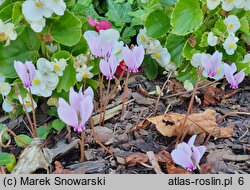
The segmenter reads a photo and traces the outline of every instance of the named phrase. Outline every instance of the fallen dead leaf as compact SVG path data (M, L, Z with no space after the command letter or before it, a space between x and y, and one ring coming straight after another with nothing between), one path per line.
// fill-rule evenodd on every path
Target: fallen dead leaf
M211 104L215 104L216 102L221 100L222 94L222 89L215 87L211 85L209 86L207 86L204 93L204 106L207 106Z
M168 173L169 174L192 174L190 172L181 168L174 166L176 165L171 164L167 165L169 164L166 165Z
M137 152L131 154L125 158L125 161L127 165L134 166L141 163L147 163L149 160L147 155L143 153Z
M207 133L217 138L227 138L231 137L232 133L233 133L234 125L231 124L226 127L220 127L216 122L216 116L215 118L216 113L214 110L208 109L205 112L192 114L193 115L188 116L185 127L189 129L188 133L191 134L198 134ZM169 113L169 114L153 117L146 119L155 125L157 129L162 135L170 137L174 136L178 136L178 135L180 131L180 127L184 121L186 115L182 114L174 113Z
M156 157L159 163L162 164L173 164L173 161L171 156L170 153L164 150L161 151L156 154Z
M100 142L105 144L107 142L115 138L115 136L114 132L110 129L106 127L97 126L94 128L98 139L99 139ZM91 129L87 129L86 131L85 129L86 135L87 136L88 136L93 133L92 132ZM87 140L86 138L87 143L92 143L91 141L94 139L87 138Z
M204 163L200 165L200 171L199 169L200 174L206 174L211 173L212 169L211 165L207 163Z
M147 98L136 92L134 92L133 91L132 96L135 100L135 102L141 105L151 105L155 103L155 100L151 98Z

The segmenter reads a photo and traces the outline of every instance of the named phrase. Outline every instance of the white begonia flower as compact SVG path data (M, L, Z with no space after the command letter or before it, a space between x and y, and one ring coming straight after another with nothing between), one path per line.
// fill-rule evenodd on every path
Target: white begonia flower
M93 66L88 67L88 66L84 64L81 68L77 68L76 70L77 74L76 73L76 78L78 82L82 81L82 80L87 78L91 78L93 77L93 73L89 72L93 69Z
M45 18L43 18L41 19L36 21L32 21L27 19L27 21L30 25L32 29L36 32L41 32L45 26L46 24L46 22Z
M118 62L120 62L124 59L123 58L122 52L124 44L122 41L118 42L120 41L115 41L114 45L111 52L111 55L113 55L117 58Z
M208 9L211 10L213 10L220 4L221 0L206 0Z
M245 0L222 0L223 4L222 2L222 9L226 11L231 11L234 7L237 8L243 8L245 5Z
M76 68L76 69L85 65L88 60L88 57L87 56L83 54L79 54L79 55L75 57L74 64L74 68Z
M48 44L50 45L46 45L46 48L49 54L54 54L57 50L58 49L57 45L55 45L52 43Z
M250 9L250 0L246 0L244 8L245 11L249 11Z
M10 93L11 89L11 85L9 83L5 82L0 82L0 94L4 95L2 96L6 96Z
M250 64L250 54L246 54L244 57L244 59L240 62L244 63L248 63L249 62Z
M23 2L22 7L22 12L25 17L28 21L38 21L42 19L44 17L48 18L52 16L53 11L50 9L49 9L44 0L27 0Z
M170 61L171 57L170 53L169 53L167 48L162 48L159 52L151 54L151 57L157 61L161 67L166 68L167 68L168 65Z
M6 42L5 46L8 46L10 44L10 40L15 40L17 37L17 33L16 33L14 24L10 23L3 24L5 23L0 19L0 42L4 42L4 41Z
M4 98L2 105L2 109L6 112L8 113L13 111L12 110L14 109L12 102L6 98Z
M236 38L234 34L230 34L226 39L223 44L223 47L228 55L233 55L236 49L237 49L237 44L235 43L237 43L239 39L237 37Z
M146 54L150 54L159 52L162 48L161 44L159 40L152 40L154 41L150 41L150 43L147 47L146 52Z
M142 30L141 28L138 34L136 39L137 43L139 46L141 45L146 49L148 46L151 40L152 41L153 39L147 36L146 33L147 32L146 28L143 28Z
M211 56L211 55L204 53L197 53L193 54L191 61L192 62L190 62L193 67L197 68L201 65L201 61L202 55L206 55Z
M219 38L212 33L214 32L209 32L209 33L207 37L207 41L210 46L214 46L217 45L218 39Z
M63 15L65 10L66 10L66 5L64 1L62 0L44 0L46 7L54 11L57 15L61 16Z
M66 59L62 58L58 60L56 59L55 58L53 62L52 63L54 72L59 76L63 76L63 72L65 69L67 65L67 63Z
M33 101L34 109L36 109L37 105L35 101L34 102L33 98L31 103L31 99L28 93L25 98L21 99L23 98L19 95L18 96L19 101L25 108L27 112L31 112L32 110L32 103Z
M47 89L46 83L43 78L42 74L37 69L35 77L32 83L31 90L32 94L38 95L39 96L48 97L52 95L52 89L51 91L48 87Z
M229 33L234 33L239 29L241 25L239 20L237 16L234 15L230 15L226 18L225 18L224 22L227 27L228 34Z

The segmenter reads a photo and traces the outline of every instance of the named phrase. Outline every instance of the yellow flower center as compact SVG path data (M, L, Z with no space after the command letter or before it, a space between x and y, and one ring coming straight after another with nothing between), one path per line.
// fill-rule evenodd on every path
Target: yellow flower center
M229 24L228 28L229 26L229 30L230 29L234 28L234 24L232 23L230 24Z
M33 84L37 86L38 84L39 86L40 82L38 79L34 79Z
M235 1L233 0L228 0L228 2L232 3L233 2Z
M26 108L27 107L31 107L32 105L30 101L26 102L25 103Z
M229 46L230 49L233 49L235 47L234 43L230 43Z
M82 77L84 78L88 78L90 76L88 72L83 72Z
M140 37L142 41L145 41L146 39L144 35L140 35L142 36Z
M121 48L116 54L117 55L121 54L122 52Z
M35 2L35 4L37 7L41 7L42 5L42 3L38 1L39 2Z
M4 33L0 33L0 41L2 42L8 40L8 35Z
M57 71L61 70L60 69L60 65L59 64L55 64L54 66L54 70Z
M154 54L155 59L158 59L162 56L158 53Z

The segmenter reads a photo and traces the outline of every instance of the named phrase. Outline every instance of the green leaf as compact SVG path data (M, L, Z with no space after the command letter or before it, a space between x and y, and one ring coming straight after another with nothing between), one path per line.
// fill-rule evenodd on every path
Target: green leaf
M7 169L9 169L7 170L11 172L14 167L16 164L16 160L14 155L9 153L4 152L0 152L0 165L2 166L6 166Z
M17 136L19 137L19 138L27 144L30 144L32 140L32 138L26 135L22 134L21 134ZM14 139L17 145L21 147L24 147L24 144L21 142L15 137Z
M12 22L14 23L18 23L23 19L22 8L22 3L20 2L16 2L13 7L12 12Z
M130 23L131 21L131 17L127 14L132 11L132 9L130 3L124 3L122 4L114 3L113 0L108 0L108 11L105 15L109 20L114 22L116 26L122 26L126 23Z
M10 140L10 137L6 130L5 131L6 126L1 123L0 122L0 127L1 139L1 143L5 143L7 141L5 140Z
M12 4L10 4L2 9L0 9L0 19L5 22L6 21L12 18L12 11L14 4L13 2Z
M247 16L242 17L240 20L241 26L239 30L247 34L249 33L249 22L246 17Z
M65 14L57 20L53 22L52 26L51 27L51 34L56 42L60 43L67 46L72 46L78 43L82 35L81 29L82 25L80 20L72 13L68 11L65 11Z
M63 76L59 77L59 82L57 86L57 92L62 92L60 91L65 90L67 92L69 91L71 87L75 85L76 81L76 71L73 65L74 60L72 56L69 52L65 51L59 51L52 56L52 60L55 59L59 59L63 58L67 59L67 65L64 71Z
M72 55L75 56L76 56L83 53L84 54L86 53L88 49L88 45L84 37L82 35L81 38L79 42L75 45L70 47L66 46L62 46L64 47L61 49L68 51L69 53L70 51Z
M61 119L57 119L53 121L52 126L53 128L59 132L65 127L65 123L60 120Z
M46 140L46 139L49 133L50 134L52 131L52 126L50 125L46 126L39 126L41 127L37 128L37 132L38 136L39 137L44 140Z
M173 27L173 33L179 35L185 35L194 31L202 24L203 18L203 13L200 7L200 5L199 0L179 0L175 6L174 10L172 14L171 24Z
M170 20L167 14L163 11L159 10L156 10L152 12L148 15L145 25L145 26L147 30L147 35L154 38L158 38L164 35L169 31L170 27Z
M158 65L159 65L155 60L151 58L152 57L148 55L146 56L145 57L143 62L143 66L146 77L150 80L154 80L158 75Z
M185 60L191 60L193 55L194 54L199 52L201 52L197 50L192 47L191 46L189 42L190 41L187 41L184 47L182 55L187 59Z
M190 65L189 64L188 68L186 64L183 64L180 68L179 70L177 79L182 82L187 81L185 80L189 80L191 83L195 84L195 82L197 78L197 68L194 68L194 67Z
M171 60L177 67L181 65L182 61L182 52L185 44L187 40L187 37L179 36L173 34L169 34L166 41L166 47L167 47L169 52L171 55Z
M11 41L9 46L5 47L4 47L0 43L0 73L4 75L8 78L15 78L17 75L14 68L14 60L25 61L36 61L39 55L38 51L40 47L40 42L37 36L31 29L27 28L26 28L24 32L14 41Z
M89 79L86 80L86 84L90 86L94 89L97 89L99 86L99 82L96 80L87 78Z
M125 43L129 44L131 41L131 37L136 35L136 30L132 27L126 27L122 34L122 39Z
M217 20L214 26L215 27L211 29L216 36L220 36L224 34L226 32L227 28L224 22L224 20L223 22L220 18L218 21Z

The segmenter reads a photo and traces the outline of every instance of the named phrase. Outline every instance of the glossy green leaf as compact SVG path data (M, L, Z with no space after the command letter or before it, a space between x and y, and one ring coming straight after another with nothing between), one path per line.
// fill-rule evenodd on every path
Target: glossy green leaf
M156 78L158 74L158 68L159 64L153 59L152 60L151 56L147 55L147 57L146 55L143 62L143 66L146 77L150 80L152 80Z
M176 66L180 66L182 62L182 52L185 44L187 40L187 37L179 36L173 34L169 34L166 41L166 47L167 47L169 52L171 55L171 60Z
M46 126L39 126L41 127L37 128L37 132L38 136L39 137L44 140L46 140L47 136L52 132L52 126L50 125Z
M40 46L40 42L36 34L30 29L26 28L22 34L14 41L11 41L9 46L5 47L1 44L0 45L0 72L8 78L13 78L17 76L17 75L14 69L14 60L17 60L25 62L26 61L36 61L39 56L38 49L39 51Z
M16 159L14 155L9 153L4 152L0 152L0 165L2 166L6 166L6 168L7 168L10 173L16 164Z
M160 10L158 10L151 12L148 16L145 25L145 26L147 30L147 35L154 38L158 38L164 35L169 31L170 27L170 20L168 16L165 12Z
M66 126L64 122L63 122L59 119L57 119L52 122L52 127L59 132Z
M173 28L173 33L179 35L185 35L194 31L202 24L203 18L203 13L200 7L200 1L198 0L179 0L175 6L174 10L172 14L171 24Z
M60 43L67 46L72 46L78 43L82 35L81 29L82 25L80 20L72 13L68 11L65 11L65 14L57 20L53 22L52 26L51 27L51 34L56 42Z
M126 23L130 23L131 21L131 17L127 14L132 11L131 5L127 2L127 3L120 4L118 3L114 3L113 0L108 0L108 11L105 15L109 20L114 22L116 26L122 26Z
M32 140L32 138L26 135L22 134L21 134L17 136L19 137L19 138L27 144L30 144ZM26 146L15 137L14 139L17 145L21 147L22 147Z

